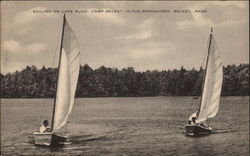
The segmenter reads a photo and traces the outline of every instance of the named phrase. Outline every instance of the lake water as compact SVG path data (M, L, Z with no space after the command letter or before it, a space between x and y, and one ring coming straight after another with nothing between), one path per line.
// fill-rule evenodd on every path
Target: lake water
M86 98L76 99L75 105L66 128L66 133L69 138L69 143L63 147L59 148L50 148L35 146L32 133L38 129L45 118L51 120L51 116L53 99L1 99L1 155L97 155L126 156L144 155L207 156L237 156L249 156L249 97L222 97L219 113L215 118L209 120L207 123L215 129L214 133L204 137L194 138L185 136L185 131L184 127L189 116L192 113L198 108L199 100L191 97L139 97L137 98Z

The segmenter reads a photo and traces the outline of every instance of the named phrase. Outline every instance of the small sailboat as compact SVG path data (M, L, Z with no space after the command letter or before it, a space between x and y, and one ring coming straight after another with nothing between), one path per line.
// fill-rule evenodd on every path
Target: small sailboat
M221 58L218 50L216 44L215 39L212 33L213 29L211 27L211 32L209 37L208 52L207 50L205 69L203 79L202 90L202 94L200 100L200 104L198 110L190 116L188 121L188 125L185 126L186 130L186 135L193 136L205 135L211 133L212 129L211 127L207 126L206 126L201 122L205 122L208 118L213 118L218 112L220 100L221 91L222 87L223 75L223 70Z
M34 132L35 144L40 145L49 145L53 146L54 145L63 144L67 140L66 136L62 135L62 129L66 124L69 116L72 110L74 104L75 94L78 78L80 66L80 53L78 44L76 36L72 30L66 19L65 14L63 16L63 24L62 29L61 42L59 54L59 59L57 79L56 92L56 96L54 100L52 119L51 126L51 132L39 133L41 132Z

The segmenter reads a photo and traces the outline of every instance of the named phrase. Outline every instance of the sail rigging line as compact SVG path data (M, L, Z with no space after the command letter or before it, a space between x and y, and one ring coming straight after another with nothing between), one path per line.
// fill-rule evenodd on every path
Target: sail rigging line
M221 67L222 63L220 63L217 68L213 71L213 73L217 72L220 67Z
M74 64L74 62L78 57L79 55L80 57L80 52L78 52L78 53L74 58L69 64L70 66L73 62Z
M53 57L52 66L53 69L55 66L55 61L56 63L55 59L57 55L57 53L55 53ZM59 34L57 39L56 46L56 52L58 50L58 46L59 42L58 41L60 37L60 36Z
M218 56L217 58L221 58L221 52L220 52L220 49L218 47L217 44L216 45L217 42L214 36L212 36L214 41L214 45L216 49L219 52L217 53ZM222 63L224 61L220 60L222 62L220 63L219 67L222 66L222 85L223 85L223 75L225 75L223 74L223 63ZM222 88L221 89L222 89ZM222 90L221 91L222 91Z
M42 106L42 111L41 109L42 114L40 115L41 119L41 121L43 121L45 117L46 120L45 116L45 112L44 114L45 110L45 103L43 103ZM51 62L51 64L52 70L55 66L55 59L57 55L57 53L54 53L53 58ZM56 42L57 40L55 49L57 52L59 43L58 41L60 37L60 35L57 35L57 37ZM44 93L44 90L43 91Z
M61 42L59 54L59 61L57 73L56 86L56 93L57 91L58 82L59 74L59 70L61 62L62 47L63 43L64 34L63 31L64 33L65 18L65 13L63 16L63 24L62 29ZM51 130L53 131L54 122L54 118L56 103L56 95L54 99L53 112L52 117Z
M217 42L214 36L212 36L212 37L214 41L214 45L216 49L218 52L218 54L216 55L218 55L216 59L218 58L222 58L221 57L220 53L221 54L220 50L217 45L216 42L217 44ZM221 66L223 63L222 62L224 61L220 60L221 62ZM222 66L222 68L223 68L223 67ZM222 76L223 76L223 75L222 74Z
M68 120L65 125L64 131L64 135L66 135L67 126Z
M42 107L42 112L41 110L42 114L40 116L40 121L42 122L44 118L44 114L45 102L43 102Z
M206 44L206 46L204 52L205 54L202 61L202 67L201 65L202 69L205 69L205 67L207 56L207 51L209 44L210 38L208 37Z
M215 61L220 58L220 55L219 55L213 60Z
M44 114L45 110L45 102L43 102L42 107L42 112L41 110L42 114L39 116L41 117L41 121L44 121L42 120L46 119L45 116L45 112ZM57 55L57 53L54 53L53 60L50 62L52 62L51 64L52 70L55 66L55 59ZM55 47L56 51L58 50L58 46L59 42L58 41L61 36L62 35L57 35L57 39L56 42L57 40L56 45L56 49ZM44 90L43 91L44 93Z
M202 91L201 95L199 109L198 107L197 118L199 115L202 102L203 93L204 89L205 80L207 72L207 68L209 59L209 54L211 46L211 42L212 38L213 34L212 36L213 28L211 28L211 34L210 32L209 42L207 54L206 65L204 71L203 79L202 84Z

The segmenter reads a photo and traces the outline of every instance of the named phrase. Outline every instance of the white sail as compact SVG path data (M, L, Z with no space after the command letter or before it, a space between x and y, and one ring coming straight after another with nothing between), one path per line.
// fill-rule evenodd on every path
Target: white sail
M189 121L193 121L192 120L193 117L197 118L197 111L193 113L188 119Z
M62 38L62 43L60 62L58 81L56 97L55 111L54 115L53 130L56 131L66 124L69 114L70 114L73 107L78 78L79 73L80 61L80 54L78 45L76 37L74 33L67 22L66 18L64 16L64 26Z
M210 46L207 58L208 59L206 71L206 75L205 79L204 86L201 103L199 113L196 122L199 123L206 120L207 118L211 118L215 116L217 114L219 107L220 98L222 86L223 76L223 70L221 58L218 50L216 46L215 40L212 34L211 33Z

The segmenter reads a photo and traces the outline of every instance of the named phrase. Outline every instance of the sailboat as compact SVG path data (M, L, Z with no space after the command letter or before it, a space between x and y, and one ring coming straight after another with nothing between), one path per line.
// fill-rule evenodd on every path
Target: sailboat
M62 144L67 141L67 137L62 134L62 129L66 124L69 116L72 110L74 104L75 94L78 78L80 66L80 53L78 44L76 36L68 23L64 13L63 18L63 22L61 39L59 55L58 71L57 75L56 96L54 100L52 119L51 126L51 132L43 132L45 133L36 132L32 133L34 134L35 144L40 145L55 145Z
M205 122L208 118L212 118L215 117L218 112L222 87L223 77L223 70L221 58L218 50L216 44L215 39L213 35L213 30L211 27L211 32L209 38L208 50L206 56L205 68L203 77L202 92L200 100L200 104L198 110L190 116L188 121L188 125L185 126L186 130L186 135L191 136L193 136L206 135L211 133L213 129L209 126L205 126L202 122Z

